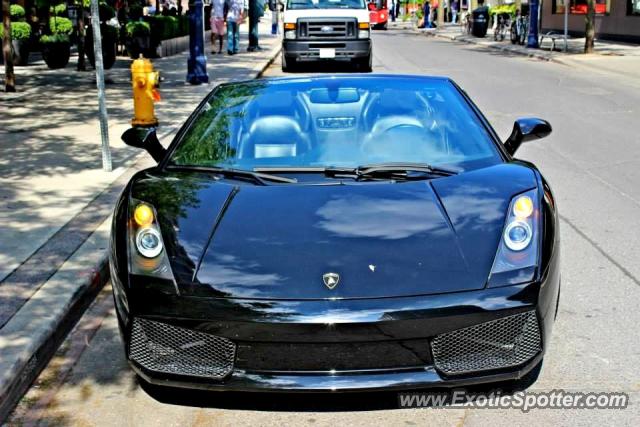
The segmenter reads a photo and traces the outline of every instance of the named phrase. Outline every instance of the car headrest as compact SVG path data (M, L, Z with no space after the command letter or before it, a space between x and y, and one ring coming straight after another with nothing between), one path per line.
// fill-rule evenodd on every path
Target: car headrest
M294 156L301 152L308 150L309 146L308 140L302 131L299 124L293 119L289 117L277 116L269 116L254 120L251 125L242 146L242 156L250 158L271 157L281 157Z

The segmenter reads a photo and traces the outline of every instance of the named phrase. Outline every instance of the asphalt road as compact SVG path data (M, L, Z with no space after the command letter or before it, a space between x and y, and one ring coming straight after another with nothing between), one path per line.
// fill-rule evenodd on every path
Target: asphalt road
M555 131L549 138L523 146L518 156L537 163L554 188L559 205L562 231L562 293L559 314L540 378L531 390L619 391L631 394L630 406L624 410L534 410L528 413L513 409L398 409L395 394L311 395L218 394L177 392L171 395L146 392L137 382L125 362L109 295L103 296L83 320L87 325L101 325L94 336L79 332L66 343L65 352L87 343L88 347L76 361L71 355L58 357L45 372L40 384L29 392L12 422L84 425L258 425L296 423L320 425L504 425L637 425L640 420L640 309L640 238L640 139L637 126L640 115L640 76L635 80L479 49L472 46L426 37L395 29L374 34L374 72L450 75L469 93L503 138L508 135L515 117L538 116L551 120ZM59 389L53 379L74 363ZM265 77L282 75L278 61L266 72Z

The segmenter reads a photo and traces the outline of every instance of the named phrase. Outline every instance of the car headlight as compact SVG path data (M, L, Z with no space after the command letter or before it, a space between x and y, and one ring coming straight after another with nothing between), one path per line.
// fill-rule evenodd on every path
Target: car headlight
M540 212L537 191L534 189L518 195L513 198L510 204L505 225L502 234L488 283L490 287L508 285L527 282L533 280L538 263L539 231Z
M358 25L358 38L364 39L365 38L369 38L370 36L370 24L367 22L359 22Z
M160 234L156 229L148 227L138 230L135 241L136 241L136 248L141 255L147 258L155 258L162 252L163 246Z
M155 209L148 203L133 199L131 199L130 207L129 236L129 270L131 274L150 276L170 280L174 279L165 248Z
M297 38L296 37L295 30L288 30L284 32L284 38L289 40Z

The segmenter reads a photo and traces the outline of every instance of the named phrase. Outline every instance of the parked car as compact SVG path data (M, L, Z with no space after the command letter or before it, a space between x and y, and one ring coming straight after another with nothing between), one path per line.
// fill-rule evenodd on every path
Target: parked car
M523 387L533 382L539 374L557 310L560 288L558 208L549 186L535 165L512 157L522 143L547 136L552 129L544 119L517 119L512 135L503 143L463 90L446 77L355 75L262 80L220 85L198 106L167 150L158 142L154 129L131 129L122 136L127 144L147 149L159 164L132 177L115 206L110 251L111 276L118 321L130 365L144 381L160 385L225 390L313 391L319 392L394 389L501 382Z

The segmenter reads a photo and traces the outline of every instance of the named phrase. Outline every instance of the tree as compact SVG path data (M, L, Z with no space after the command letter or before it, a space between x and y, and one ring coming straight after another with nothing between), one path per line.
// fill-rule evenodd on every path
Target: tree
M594 48L595 32L595 0L587 0L587 12L585 18L586 29L585 30L585 42L584 53L593 53Z
M15 77L13 63L13 57L11 35L10 3L10 0L2 0L2 13L3 29L2 48L5 65L5 92L15 92Z

